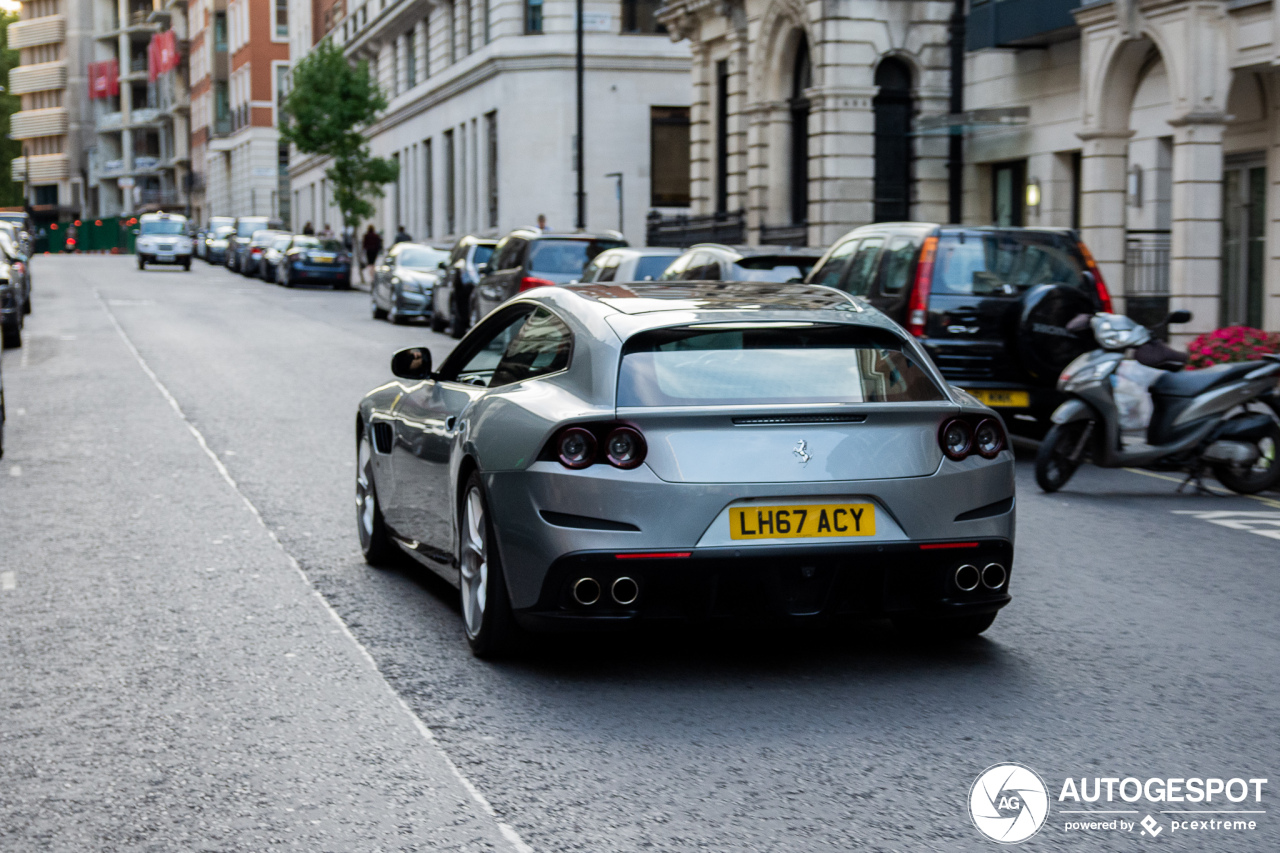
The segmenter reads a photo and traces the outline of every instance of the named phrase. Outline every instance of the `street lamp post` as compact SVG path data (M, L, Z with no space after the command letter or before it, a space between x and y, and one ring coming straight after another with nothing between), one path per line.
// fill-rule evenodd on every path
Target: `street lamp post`
M584 166L584 144L583 140L584 118L584 0L576 0L576 125L577 131L575 140L576 150L576 228L580 231L585 230L586 224Z

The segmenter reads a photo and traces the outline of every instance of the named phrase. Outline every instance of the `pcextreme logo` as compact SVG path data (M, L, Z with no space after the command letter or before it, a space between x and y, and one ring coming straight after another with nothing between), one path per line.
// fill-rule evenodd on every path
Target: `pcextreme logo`
M1121 832L1154 840L1167 830L1170 834L1199 833L1225 834L1254 832L1265 811L1262 792L1269 779L1249 776L1144 778L1115 776L1064 778L1057 798L1062 832ZM978 775L970 790L968 809L975 828L988 839L1003 844L1015 844L1031 838L1043 828L1050 814L1050 793L1042 777L1025 765L1008 762L994 765Z
M1043 780L1030 768L1014 763L1003 763L992 766L979 775L971 788L969 800L970 815L976 828L990 840L1008 844L1022 842L1035 835L1044 825L1049 813L1049 795Z

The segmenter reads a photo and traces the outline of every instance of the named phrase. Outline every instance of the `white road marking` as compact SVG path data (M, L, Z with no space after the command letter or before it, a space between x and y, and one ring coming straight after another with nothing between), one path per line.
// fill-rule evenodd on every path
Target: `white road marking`
M20 477L22 473L22 469L20 465L14 465L10 467L9 473L11 477Z
M379 668L374 658L315 586L297 560L285 547L274 531L267 524L256 506L239 487L220 458L212 450L202 433L187 417L176 399L146 362L111 310L111 305L121 301L104 299L100 291L95 290L95 294L116 331L141 368L182 421L223 479L240 498L258 523L286 558L345 636L351 641L368 664L381 679L387 690L398 703L423 738L433 746L451 771L477 804L495 823L501 834L518 853L534 853L533 848L524 842L513 827L499 819L496 811L488 800L470 780L465 777L443 748L431 730L394 688Z
M11 571L0 572L0 590L9 591L16 589L16 577L15 572Z
M1173 514L1188 515L1199 520L1205 521L1235 530L1242 530L1273 539L1280 540L1280 512L1219 510L1209 511L1175 510Z

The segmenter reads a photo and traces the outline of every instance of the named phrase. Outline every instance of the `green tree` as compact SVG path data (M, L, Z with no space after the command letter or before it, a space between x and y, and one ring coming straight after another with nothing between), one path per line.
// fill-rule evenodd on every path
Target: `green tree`
M293 66L291 90L282 103L281 133L283 140L296 146L300 152L331 157L332 164L325 174L333 186L334 201L341 211L344 225L354 230L361 221L372 216L374 209L371 199L384 196L383 186L398 179L399 165L393 160L372 156L363 131L387 105L387 100L371 76L366 61L352 64L338 47L325 39Z
M10 137L10 117L20 109L20 98L9 93L9 71L19 64L19 51L8 48L8 26L18 20L17 16L6 12L0 12L0 88L0 121L0 206L14 206L23 204L23 189L20 182L12 180L12 162L22 154L22 144Z

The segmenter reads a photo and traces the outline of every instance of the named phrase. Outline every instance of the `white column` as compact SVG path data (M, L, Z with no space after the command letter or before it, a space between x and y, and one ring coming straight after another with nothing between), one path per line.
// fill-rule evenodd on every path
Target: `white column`
M1126 209L1126 183L1127 151L1130 131L1112 133L1096 132L1079 134L1082 141L1081 235L1096 262L1110 292L1116 301L1116 310L1123 310Z
M1170 271L1171 309L1188 309L1194 314L1193 322L1177 328L1176 340L1183 343L1198 333L1214 329L1218 323L1220 289L1221 285L1223 142L1225 126L1221 116L1214 120L1183 120L1175 125L1173 160L1171 260Z

